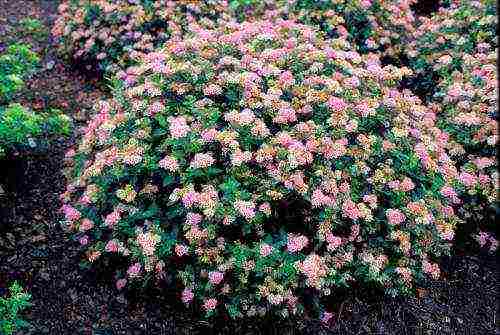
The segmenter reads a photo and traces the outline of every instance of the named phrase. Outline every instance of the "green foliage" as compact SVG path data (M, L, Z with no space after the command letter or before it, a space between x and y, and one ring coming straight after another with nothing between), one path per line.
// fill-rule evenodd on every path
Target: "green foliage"
M240 11L250 8L254 10L260 5L262 5L262 2L257 0L230 0L229 3L231 9L236 13ZM241 15L240 19L245 17L244 16L244 12L239 12L242 14Z
M40 20L31 18L25 18L20 21L20 33L31 36L38 40L40 40L44 39L48 36L48 32L46 28L42 22Z
M33 149L46 140L48 136L58 134L68 135L70 132L70 123L69 118L57 110L51 110L49 113L37 114L27 109L19 104L12 104L5 108L0 107L0 157L12 150L27 148Z
M17 282L14 282L9 289L9 297L0 297L0 335L10 335L21 328L26 326L27 322L22 319L19 314L31 305L30 301L31 295L25 292Z
M39 148L46 144L49 137L55 135L68 135L70 131L70 119L57 109L49 110L43 113L35 113L22 105L13 102L14 95L24 87L24 80L34 73L41 58L26 45L20 44L13 44L8 47L5 52L0 55L0 158L13 151ZM39 21L32 19L24 19L20 23L31 32L39 31L43 26Z
M30 50L28 46L20 44L13 44L8 47L6 51L0 54L0 103L5 103L9 101L15 93L19 91L24 85L24 80L34 71L40 60L38 55Z

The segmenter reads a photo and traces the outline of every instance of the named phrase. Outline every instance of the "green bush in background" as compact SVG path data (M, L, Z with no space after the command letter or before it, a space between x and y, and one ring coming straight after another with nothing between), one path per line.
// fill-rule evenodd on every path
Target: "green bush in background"
M47 113L35 113L19 104L12 104L6 107L0 107L0 158L5 155L10 151L14 150L33 149L47 143L49 136L60 134L68 135L70 132L70 119L60 111L55 109L51 110Z
M27 45L17 44L12 44L4 52L0 54L0 103L7 103L12 99L14 94L20 90L24 85L24 80L34 72L39 63L40 59L38 55L32 51L30 49Z
M24 327L28 324L18 314L31 305L30 301L31 295L25 292L21 286L15 281L10 287L8 297L0 297L0 335L10 335L20 328Z

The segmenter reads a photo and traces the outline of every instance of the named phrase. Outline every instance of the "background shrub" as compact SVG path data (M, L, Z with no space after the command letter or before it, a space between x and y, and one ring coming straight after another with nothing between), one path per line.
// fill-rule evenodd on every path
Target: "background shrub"
M295 18L301 22L314 25L331 37L345 36L361 53L380 51L390 55L398 55L414 29L414 14L410 6L414 4L415 0L392 1L370 0L343 0L339 1L319 0L293 0L284 2L288 12Z
M97 116L90 121L78 146L68 152L67 191L62 195L65 226L86 249L86 260L89 264L108 257L122 258L128 265L116 274L118 289L130 282L161 281L182 287L181 301L194 304L210 315L220 310L235 318L273 312L283 316L302 313L306 309L321 314L333 289L359 284L383 288L390 295L410 293L415 283L427 276L440 277L436 258L449 250L457 220L452 206L459 201L453 186L457 172L446 151L447 135L435 126L436 115L409 92L396 89L400 80L411 72L406 68L382 67L376 54L360 55L343 39L323 40L312 28L289 21L278 20L226 25L219 30L199 30L196 37L167 42L165 49L146 55L139 65L119 73L113 99L96 105Z
M447 80L454 71L462 71L464 55L473 55L479 46L486 42L494 50L497 46L496 28L497 24L496 11L496 2L489 0L477 1L455 0L448 3L444 1L438 11L429 17L419 17L418 22L412 36L404 47L412 69L420 75L415 82L418 91L425 92L426 98L430 99L436 91L436 87L441 80Z
M360 53L382 51L395 56L414 29L414 16L410 7L415 0L395 1L366 0L362 1L321 1L301 0L287 1L221 0L187 1L143 0L131 2L127 0L114 1L104 0L65 0L59 8L60 15L51 33L59 40L59 48L62 53L96 69L108 71L127 68L140 54L151 52L171 38L179 38L185 34L197 30L199 26L206 27L222 26L235 20L250 21L260 17L274 18L279 17L294 19L300 22L316 26L329 37L344 37L355 46Z
M415 18L411 6L415 4L416 0L394 1L381 1L377 0L359 1L301 0L256 1L251 0L231 0L230 5L230 16L240 21L248 21L258 17L265 17L269 19L278 17L291 19L315 27L323 32L327 38L335 38L342 37L349 41L356 50L361 53L374 52L382 52L387 55L398 56L402 50L401 48L410 38L415 28Z
M9 153L16 152L31 151L39 149L48 144L50 137L54 135L70 135L70 119L60 111L56 110L52 110L46 113L36 113L19 104L11 104L4 107L0 106L0 158Z
M443 7L429 18L422 17L415 33L413 42L408 45L407 52L412 66L419 75L418 85L425 85L428 92L427 98L433 109L437 111L439 128L447 132L450 137L450 149L460 174L457 187L463 199L461 214L467 220L467 224L461 226L462 236L467 237L473 235L480 245L495 250L499 243L491 234L499 229L494 225L498 204L498 174L496 166L496 146L498 139L498 105L497 66L496 3L489 0L484 1L454 1Z
M19 26L20 24L19 31L25 35L31 36L37 41L41 41L45 40L48 36L49 32L44 24L40 20L32 18L25 18L19 21Z
M54 25L52 33L59 41L59 50L70 58L100 71L115 71L119 68L125 68L140 54L152 51L170 38L177 38L199 25L211 25L213 20L220 17L227 5L226 1L205 0L196 2L187 0L176 1L158 0L140 0L136 1L122 0L117 1L105 0L65 0L59 7L59 16Z
M9 294L0 298L0 334L5 335L10 335L12 334L21 328L28 324L20 317L19 313L26 309L31 305L29 302L31 298L30 294L24 292L21 286L15 281L9 288Z
M9 45L6 50L0 54L0 104L6 103L12 99L14 94L20 90L24 85L24 80L31 75L39 64L39 58L37 54L31 51L27 45L17 44Z
M31 51L27 45L14 44L9 46L0 56L0 158L3 158L10 153L23 151L39 149L47 144L50 136L63 134L69 135L70 120L67 116L63 115L61 111L53 109L43 113L36 113L21 105L13 102L15 99L15 94L20 92L24 86L24 81L35 72L39 63L39 58L37 54Z

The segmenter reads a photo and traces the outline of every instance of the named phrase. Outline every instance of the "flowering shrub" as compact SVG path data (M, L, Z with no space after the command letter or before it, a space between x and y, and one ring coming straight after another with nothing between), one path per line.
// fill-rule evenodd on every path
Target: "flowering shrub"
M432 106L438 113L438 126L450 135L450 147L460 173L457 188L464 198L463 214L469 221L467 230L475 234L487 228L492 231L496 215L498 184L498 173L496 167L496 146L498 139L497 102L498 92L497 79L496 6L494 1L453 1L449 7L441 7L439 11L430 18L419 18L422 22L415 34L415 40L407 48L413 67L432 83L434 94L429 98ZM477 237L480 244L494 250L498 243L492 236L486 239ZM486 233L481 232L483 238Z
M31 111L19 104L12 104L5 107L0 106L0 158L14 151L22 151L27 149L31 150L46 145L50 136L62 134L69 135L70 131L70 121L68 117L57 110L53 110L48 113L35 113Z
M114 71L125 68L142 54L153 51L171 38L175 39L203 27L214 27L218 21L221 26L236 19L241 21L253 20L257 17L289 17L307 24L312 24L318 27L331 37L345 37L363 53L371 51L382 50L389 54L397 54L400 50L400 46L406 42L405 37L410 35L413 30L414 16L410 7L416 0L394 1L368 0L358 1L318 1L304 0L284 1L227 0L179 1L157 0L153 1L139 0L130 1L126 0L115 1L105 0L66 0L59 7L59 16L52 30L53 35L57 38L60 52L99 70Z
M290 1L283 1L290 16L302 22L315 25L330 36L339 36L347 38L361 53L372 52L378 50L394 55L398 54L402 45L406 44L406 39L414 29L414 16L410 6L416 2L415 0L354 0L331 1L327 0L294 0Z
M8 46L6 50L0 54L0 104L6 103L12 99L14 93L18 92L24 86L24 82L23 80L32 74L39 62L39 58L37 54L31 51L28 46L19 44L14 44L9 46Z
M211 19L218 18L227 6L226 1L210 0L198 1L182 0L178 1L164 0L121 0L117 1L107 0L65 0L59 7L59 16L54 25L52 33L58 40L59 49L64 54L99 70L115 70L119 68L128 66L139 54L152 51L170 38L181 36L183 32L189 31L189 27L200 25L211 26Z
M464 54L471 55L475 53L478 46L486 42L494 48L496 47L496 28L497 24L496 11L496 2L491 0L474 1L462 0L453 0L449 5L440 7L438 12L434 13L431 17L420 17L411 39L405 46L405 51L409 58L411 67L417 74L421 74L418 85L425 86L423 90L434 94L436 89L434 85L442 79L450 76L453 71L462 71Z
M446 152L447 135L435 126L436 115L409 92L397 90L398 81L410 71L406 68L382 67L376 55L361 55L346 48L349 44L343 39L324 41L312 28L289 21L278 20L226 25L220 30L200 30L194 38L167 42L165 49L146 55L140 64L120 73L113 99L97 104L97 116L90 121L78 146L67 153L67 189L61 196L66 227L86 249L86 262L92 263L103 257L120 255L129 264L118 274L117 289L138 281L175 279L182 288L180 300L198 306L209 316L218 311L237 317L274 312L284 316L310 310L320 313L332 290L357 283L379 286L392 295L411 292L415 283L426 276L439 277L440 271L435 258L448 251L457 220L452 205L459 202L453 184L457 173ZM285 207L296 212L297 219L279 214ZM325 321L332 314L323 311Z
M249 20L259 17L274 18L279 17L293 19L302 23L317 27L330 38L345 38L361 53L381 51L388 55L398 56L403 45L411 35L414 30L415 19L414 14L410 6L416 3L416 0L395 1L391 0L340 0L336 1L324 0L289 0L267 1L243 0L231 0L229 13L231 17L239 19L240 21Z
M438 126L450 134L451 151L460 170L459 181L459 190L464 196L464 213L473 223L470 228L485 229L485 224L490 225L489 230L493 229L498 201L497 196L499 188L498 173L496 163L496 145L498 141L498 123L497 119L498 111L497 102L498 92L496 68L496 51L486 44L479 47L476 53L463 55L463 63L461 72L456 71L450 76L442 80L438 85L438 91L435 95L433 106L438 112L439 117ZM498 245L493 240L491 246Z
M246 21L259 20L265 18L269 19L279 17L285 14L283 10L285 7L286 2L271 0L229 0L229 5L226 11L228 14L229 18L234 19L240 22Z

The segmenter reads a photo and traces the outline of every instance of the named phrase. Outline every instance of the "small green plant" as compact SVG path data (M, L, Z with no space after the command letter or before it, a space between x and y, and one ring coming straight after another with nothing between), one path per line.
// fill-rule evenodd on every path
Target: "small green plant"
M12 44L0 56L0 103L8 103L13 96L13 94L20 90L24 85L24 79L31 75L38 65L40 60L39 56L31 50L27 45L17 44Z
M40 20L31 18L25 18L20 21L20 32L34 37L37 39L43 39L47 37L48 36L48 32L46 28L42 22Z
M27 326L27 322L20 317L19 313L31 306L30 299L31 299L31 295L25 292L21 286L15 281L9 288L9 297L0 297L0 335L10 335L20 328Z
M70 119L59 110L51 110L47 113L35 113L31 111L19 104L12 104L5 108L0 107L0 157L6 155L9 151L27 148L33 149L44 143L50 135L54 135L61 134L68 135L70 131Z

